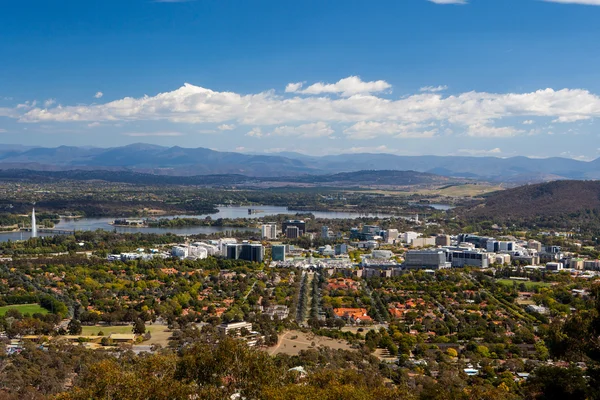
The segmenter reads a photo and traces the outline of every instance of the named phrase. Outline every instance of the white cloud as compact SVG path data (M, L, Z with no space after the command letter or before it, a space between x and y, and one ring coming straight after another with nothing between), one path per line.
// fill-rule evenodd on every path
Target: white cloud
M425 138L435 136L438 131L429 127L417 123L403 124L392 122L361 121L344 130L344 132L350 139L370 139L381 136L388 136L400 138Z
M568 4L589 5L596 6L600 6L600 0L544 0L542 1L548 2L559 3Z
M236 153L237 152L241 152L245 150L246 150L246 148L242 146L239 146L235 148Z
M124 136L135 137L177 137L185 135L183 134L185 133L177 132L126 132L128 133L123 133Z
M99 91L93 96L97 99L98 99L102 98L104 94L102 93L104 92Z
M354 147L350 148L342 151L344 152L341 153L355 153L353 154L362 153L395 153L399 150L390 148L384 145L379 146L356 147Z
M302 88L303 84L303 82L300 82L296 83L290 83L286 86L285 91L287 93L292 93L296 92Z
M310 138L327 137L333 134L334 130L327 124L323 122L318 122L296 126L280 126L275 128L269 135L272 136L293 136L303 138Z
M525 125L530 125L534 124L534 121L532 120L526 120L521 123Z
M496 127L478 123L473 125L468 126L467 133L469 136L478 137L511 137L524 132L515 128L506 126L507 127Z
M328 84L320 82L312 85L303 90L299 90L298 83L287 84L286 91L291 91L303 94L315 95L324 94L339 94L342 96L347 97L359 94L367 94L381 92L391 88L390 84L382 80L367 82L362 81L359 76L351 76L340 80L336 83L332 84Z
M86 125L90 128L92 128L97 127L102 125L98 122L93 122Z
M420 92L427 92L434 93L444 91L448 89L448 86L444 85L439 85L441 86L427 86L419 88Z
M449 4L467 4L467 0L427 0L429 1L436 4L444 4L442 5Z
M461 149L457 151L460 153L467 154L473 156L495 155L497 155L502 154L502 150L499 148L495 148L490 150L474 149Z
M261 128L255 127L244 136L260 138L264 135L263 134Z
M395 100L366 93L343 97L278 95L273 91L244 95L232 92L220 92L188 84L174 91L136 98L129 97L101 104L65 106L59 105L49 109L38 107L35 102L27 102L12 108L0 108L0 115L31 123L46 123L51 122L120 123L136 121L165 121L190 124L220 124L216 129L223 130L233 126L246 125L261 128L266 132L274 132L278 125L281 132L295 131L299 135L307 133L297 131L299 126L321 123L327 127L334 124L345 126L346 137L369 138L380 136L401 137L429 137L438 134L433 127L442 129L449 134L465 132L472 136L506 137L526 133L517 127L503 126L504 119L517 118L524 122L536 117L552 118L558 123L568 123L600 117L600 97L583 89L542 90L526 93L505 93L469 92L446 96L440 93L418 93ZM349 94L358 91L375 90L375 85L360 81L370 88L334 84L335 88L310 89L316 92ZM261 137L263 130L250 136ZM327 136L329 131L325 128L320 134Z
M0 128L0 133L7 133L7 130L5 129Z
M232 124L222 124L217 127L218 130L223 131L230 131L236 128L236 126Z
M52 99L47 99L44 103L44 107L48 108L49 107L50 107L56 103L56 100L51 98Z

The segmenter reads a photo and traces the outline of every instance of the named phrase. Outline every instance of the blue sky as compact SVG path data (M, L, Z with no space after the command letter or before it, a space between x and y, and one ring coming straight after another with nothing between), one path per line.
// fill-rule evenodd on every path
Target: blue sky
M0 143L48 146L69 145L115 146L138 142L249 152L296 151L316 155L349 152L383 152L397 154L476 155L593 158L600 156L599 128L600 106L600 0L397 0L359 1L203 0L189 1L111 0L5 1L0 14Z

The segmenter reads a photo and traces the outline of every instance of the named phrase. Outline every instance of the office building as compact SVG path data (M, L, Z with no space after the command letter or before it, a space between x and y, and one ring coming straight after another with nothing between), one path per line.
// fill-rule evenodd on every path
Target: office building
M277 239L277 227L276 223L269 223L261 226L262 239L271 240Z
M386 242L392 244L396 243L399 237L399 233L397 229L388 229L384 231L384 235L383 235L385 243Z
M242 243L244 244L228 244L226 247L226 257L229 259L236 259L254 262L263 262L264 258L264 247L260 244Z
M286 246L284 245L273 245L271 249L272 259L274 261L286 261Z
M171 255L174 257L184 258L188 257L189 253L189 249L188 246L184 245L177 245L179 246L174 246L171 251Z
M414 247L421 247L434 246L436 242L436 238L434 237L425 238L419 237L421 238L417 238L413 239L411 245Z
M437 235L435 239L435 245L438 246L444 247L451 246L451 239L450 235Z
M394 253L392 251L388 250L373 250L370 256L374 259L384 259L388 260L394 257Z
M212 256L216 255L220 253L220 250L218 246L202 242L195 242L191 245L197 247L201 247L207 250L207 254L208 256Z
M447 268L451 268L451 263L446 261L446 252L442 250L423 250L419 251L409 251L406 253L405 260L403 267L407 269L432 269L434 270Z
M223 336L226 336L234 334L239 335L241 334L242 329L246 329L248 332L252 332L253 327L251 323L247 322L232 322L230 323L224 323L218 326L217 327L217 332Z
M301 236L301 232L299 228L296 226L288 226L287 228L286 226L285 234L288 239L295 239L300 237Z
M224 248L224 255L225 255L227 259L232 259L237 260L239 257L241 248L239 244L233 243L229 243L231 244L226 244Z
M542 250L542 245L539 241L533 240L529 240L527 244L527 247L538 252L541 252Z
M490 258L491 254L485 253L481 251L473 250L447 250L447 259L451 264L453 268L471 267L484 268L489 268L490 264Z
M600 270L600 260L586 260L583 262L584 266L583 266L585 270L591 270L596 271Z
M509 241L499 241L491 239L487 241L486 246L486 250L489 252L511 252L515 250L516 246L515 242Z
M324 239L328 239L332 236L328 226L322 226L321 231L321 237Z
M415 232L412 232L408 231L410 232L405 232L400 235L401 240L403 243L412 244L413 240L418 238L421 235Z
M335 255L340 255L347 254L348 252L348 245L344 243L342 244L336 244L334 249L335 251Z
M264 248L261 244L257 243L255 244L245 243L240 245L239 244L240 248L239 259L253 262L257 262L259 263L263 262L264 256Z
M559 262L550 262L546 264L546 270L549 271L557 271L555 272L561 271L564 267L563 263Z
M306 225L305 221L301 220L288 220L282 223L282 233L285 233L287 237L287 231L288 227L294 227L298 228L298 237L302 236L306 231Z

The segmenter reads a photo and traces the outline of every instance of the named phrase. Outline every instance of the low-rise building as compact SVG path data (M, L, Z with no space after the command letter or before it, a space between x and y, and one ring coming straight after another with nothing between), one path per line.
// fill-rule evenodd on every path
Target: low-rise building
M289 309L287 306L283 305L274 305L276 306L271 306L267 308L264 312L264 314L269 316L272 320L276 318L280 320L282 320L288 318L289 314Z
M439 269L450 268L452 264L446 260L446 251L437 249L433 250L418 250L408 251L405 256L405 260L402 266L407 269L431 269L435 270Z
M253 328L252 324L248 322L243 321L241 322L237 322L223 323L217 326L217 332L224 336L232 334L240 335L242 333L242 329L246 329L248 332L252 332L252 328Z

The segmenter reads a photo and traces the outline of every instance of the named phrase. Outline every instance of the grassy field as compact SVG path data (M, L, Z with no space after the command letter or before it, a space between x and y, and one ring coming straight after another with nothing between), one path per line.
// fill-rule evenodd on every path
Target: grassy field
M351 348L345 340L341 339L336 339L320 336L316 336L311 333L306 333L299 331L288 331L280 337L277 345L267 349L270 355L274 355L282 353L289 355L298 355L301 350L306 350L323 346L335 349L351 350Z
M452 185L436 189L430 189L422 190L418 191L419 194L426 195L437 195L451 197L475 197L495 191L504 190L504 188L500 186L484 185L464 184L466 185Z
M12 305L8 306L0 307L0 316L4 316L9 309L15 309L19 310L23 314L31 314L31 315L35 313L46 314L49 312L37 304L24 304L22 305Z
M106 336L113 334L128 334L132 333L133 325L117 326L82 326L82 336L94 336L101 332ZM171 336L171 332L168 332L166 325L146 325L146 331L151 333L151 339L142 343L148 345L155 344L159 344L164 347L168 345L168 340Z
M500 279L496 281L496 282L502 285L511 287L516 283L518 286L519 284L524 283L528 291L539 287L549 287L550 285L549 283L541 282L523 281L519 281L507 279Z

